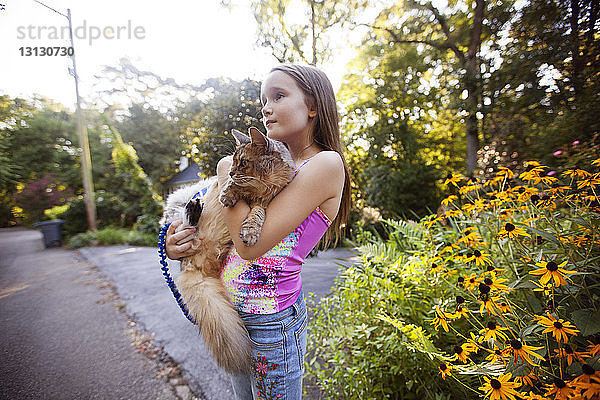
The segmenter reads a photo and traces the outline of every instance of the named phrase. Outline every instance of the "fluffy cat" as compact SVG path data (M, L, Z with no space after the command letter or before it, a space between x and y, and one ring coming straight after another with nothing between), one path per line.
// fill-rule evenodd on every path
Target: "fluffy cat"
M232 243L229 233L221 214L222 206L233 207L239 199L246 201L251 209L241 228L240 236L245 245L254 245L258 240L265 217L265 210L268 204L293 178L295 167L291 154L283 143L268 138L255 128L249 128L250 138L237 130L232 131L238 145L233 155L230 177L221 191L215 177L175 191L168 197L161 225L181 219L185 222L177 230L190 226L198 226L192 241L192 247L197 253L192 256L181 259L181 274L176 283L191 314L196 320L206 345L219 365L228 372L241 373L249 371L250 347L247 332L241 319L227 295L220 277L221 266ZM196 196L204 190L205 195Z

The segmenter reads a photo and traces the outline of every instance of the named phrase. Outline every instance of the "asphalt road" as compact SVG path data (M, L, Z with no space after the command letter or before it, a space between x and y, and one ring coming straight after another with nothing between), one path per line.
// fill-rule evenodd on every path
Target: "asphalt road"
M29 230L0 230L0 333L2 362L0 366L1 398L68 399L166 399L177 398L164 378L156 378L156 364L135 351L127 335L128 319L109 302L102 301L109 294L101 289L105 279L113 284L127 313L137 324L138 329L153 334L155 345L160 346L181 368L183 376L199 399L230 400L233 395L228 375L216 365L206 351L196 328L181 313L162 277L156 248L128 246L90 247L75 251L63 249L43 249L40 232ZM307 260L302 272L305 293L314 292L318 298L327 294L339 272L339 263L348 264L356 258L348 250L330 250ZM171 275L177 276L179 262L170 262Z
M104 278L79 253L61 248L44 249L40 232L32 230L0 229L0 360L0 399L178 399L165 378L157 378L157 365L143 354L137 353L125 331L129 328L127 316L116 310L112 301L106 301L111 295L110 290L103 286Z

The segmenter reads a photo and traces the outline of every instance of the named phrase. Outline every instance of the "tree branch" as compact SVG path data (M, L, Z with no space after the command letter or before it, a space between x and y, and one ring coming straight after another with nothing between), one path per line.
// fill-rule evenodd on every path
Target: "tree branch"
M448 40L441 42L436 42L427 40L407 39L401 39L397 32L390 28L380 27L363 23L358 25L363 25L375 30L381 30L385 31L391 35L394 42L399 43L415 44L416 43L425 44L438 49L445 50L452 50L462 63L466 62L465 58L465 54L452 42Z

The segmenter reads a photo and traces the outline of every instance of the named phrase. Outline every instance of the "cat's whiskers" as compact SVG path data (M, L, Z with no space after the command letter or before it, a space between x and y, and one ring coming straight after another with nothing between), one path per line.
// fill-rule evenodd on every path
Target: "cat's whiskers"
M235 183L241 186L245 184L250 184L250 181L255 180L262 184L268 189L270 185L268 185L260 179L256 177L245 175L243 176L233 176L232 179Z

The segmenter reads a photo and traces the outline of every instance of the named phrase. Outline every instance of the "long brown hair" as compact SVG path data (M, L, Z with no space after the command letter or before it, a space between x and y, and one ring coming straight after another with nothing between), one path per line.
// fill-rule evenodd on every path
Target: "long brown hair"
M329 244L333 237L335 245L340 237L341 230L347 219L351 206L350 183L350 171L344 156L339 127L339 119L334 91L326 74L314 67L294 64L282 64L273 68L270 72L281 71L292 77L304 94L308 106L314 106L317 111L313 128L313 140L324 150L336 151L342 157L345 173L345 179L339 212L325 235L325 243Z

